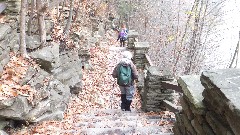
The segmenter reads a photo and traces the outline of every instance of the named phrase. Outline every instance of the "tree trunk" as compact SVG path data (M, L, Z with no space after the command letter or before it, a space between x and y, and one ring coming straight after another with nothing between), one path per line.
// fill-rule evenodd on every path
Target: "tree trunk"
M69 1L71 2L70 5L69 15L68 20L66 26L64 30L64 33L67 37L69 34L70 29L71 25L72 19L73 10L74 0Z
M187 32L187 31L189 27L190 22L193 16L193 14L191 14L196 12L194 12L196 9L197 4L198 6L199 0L195 0L193 5L191 11L190 15L188 17L185 28L183 34L183 35L179 44L179 47L175 46L176 51L177 49L175 56L176 54L175 59L175 61L173 67L173 74L175 75L176 73L178 64L180 60L181 54L182 56L183 45L186 38Z
M199 15L195 15L193 19L194 19L193 28L193 30L191 32L191 37L192 35L190 42L190 46L188 48L187 55L186 53L187 56L185 68L184 74L186 75L190 74L192 69L192 65L194 62L192 61L196 51L197 47L197 41L199 29L199 22L200 16L199 18L201 11L200 12L201 8L198 12L199 5L199 1L196 1L196 5L194 9L195 9L193 13Z
M26 29L25 25L26 19L26 6L27 0L21 0L21 4L20 19L20 52L22 56L27 57L26 44L26 40L25 42L26 36L26 32L25 28Z
M44 13L41 8L42 8L42 1L40 0L36 0L36 6L38 13L38 22L39 28L40 42L41 42L40 47L41 48L45 45L46 41L46 31L45 26Z
M239 39L235 50L234 55L229 66L229 68L233 68L233 64L235 60L236 63L235 68L237 67L238 61L238 55L239 49L240 35L240 30L239 33Z
M32 27L32 23L34 11L35 0L31 0L31 8L30 17L28 21L28 35L30 36L31 35Z
M57 16L59 16L59 3L57 6Z
M77 19L79 15L80 10L79 12L81 1L82 0L80 0L78 4L78 7L77 7L75 16L73 20L74 23Z
M62 4L62 10L59 14L57 19L57 23L58 21L59 23L61 18L62 12L65 12L63 11L64 9L65 1L63 1Z

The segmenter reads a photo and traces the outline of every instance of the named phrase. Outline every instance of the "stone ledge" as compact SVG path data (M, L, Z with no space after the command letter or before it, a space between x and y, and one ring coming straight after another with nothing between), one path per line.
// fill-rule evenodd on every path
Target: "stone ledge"
M140 49L148 49L150 47L149 42L134 42L134 48L135 50Z
M205 108L202 102L203 98L202 93L204 89L204 88L201 83L200 80L200 76L198 75L188 75L186 76L181 76L178 80L179 85L181 86L184 94L188 99L194 106L195 108L199 109L203 109Z

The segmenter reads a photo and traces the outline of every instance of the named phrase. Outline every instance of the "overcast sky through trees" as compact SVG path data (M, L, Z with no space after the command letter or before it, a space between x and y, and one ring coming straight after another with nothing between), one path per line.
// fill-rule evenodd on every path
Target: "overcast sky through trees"
M239 38L240 24L240 1L238 0L230 0L228 1L227 1L224 7L224 13L225 13L223 17L224 23L221 25L220 25L218 29L221 31L221 37L219 37L219 46L220 44L219 52L215 52L218 53L215 55L219 56L219 60L221 60L224 62L220 67L220 68L224 68L228 67L229 64L234 52ZM239 62L238 67L240 67L240 61L238 60Z

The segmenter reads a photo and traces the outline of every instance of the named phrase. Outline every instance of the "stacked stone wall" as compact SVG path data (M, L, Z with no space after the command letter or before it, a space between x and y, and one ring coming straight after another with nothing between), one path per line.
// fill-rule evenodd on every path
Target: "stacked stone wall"
M183 90L183 96L180 101L183 109L181 113L176 114L176 118L177 120L174 127L174 135L201 135L205 134L210 135L236 135L240 133L240 109L240 104L238 100L240 97L240 83L240 69L223 69L221 70L205 71L199 76L182 76L178 81Z
M168 75L163 75L159 68L154 66L152 66L148 69L146 78L144 80L144 88L141 96L142 98L142 109L145 111L152 111L156 112L164 110L166 110L166 108L162 105L162 101L165 100L167 100L171 102L173 101L173 90L168 89L164 89L161 84L162 81L172 81L172 79L168 77L170 76Z
M143 69L141 70L145 69L145 66L147 62L148 64L145 54L149 53L148 52L149 46L149 43L147 42L134 42L134 56L133 61L138 69Z
M129 51L132 51L134 55L133 57L133 61L137 68L139 72L139 80L138 78L137 88L140 92L142 103L142 110L147 112L148 111L152 111L157 112L159 111L166 110L166 107L164 106L162 101L165 100L169 101L173 103L174 97L174 91L169 89L165 89L162 85L162 81L173 81L173 80L169 74L170 73L165 71L167 70L161 70L157 67L152 65L150 59L146 54L148 53L149 47L150 47L148 42L137 42L137 38L138 34L136 31L132 30L129 31L128 44L128 49L132 49Z

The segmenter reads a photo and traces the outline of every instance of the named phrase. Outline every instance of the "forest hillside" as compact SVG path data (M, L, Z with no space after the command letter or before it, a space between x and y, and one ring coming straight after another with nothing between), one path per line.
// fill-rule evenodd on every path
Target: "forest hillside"
M127 49L119 47L118 36L118 31L123 23L127 28L139 32L137 41L148 42L150 47L148 54L154 66L176 78L182 75L198 74L203 70L216 68L220 64L224 67L234 67L237 63L239 43L231 52L229 60L220 60L214 53L220 46L218 41L221 33L218 28L224 21L225 12L224 8L228 0L215 1L211 0L178 1L174 0L61 0L13 0L9 1L1 0L0 5L0 75L1 79L0 96L0 129L11 134L79 134L82 129L80 122L84 122L83 117L87 117L86 112L96 115L117 114L126 116L121 112L115 112L105 113L106 109L119 109L120 94L115 81L111 76L111 72L121 57L121 52ZM148 125L151 130L146 132L168 133L172 134L173 123L175 116L172 112L166 111L155 113L141 113L141 98L140 91L137 91L132 105L137 116L136 121L140 121L140 127ZM134 123L134 131L125 128L122 132L145 133ZM153 122L146 119L155 115L159 119ZM92 125L87 122L86 128L96 128L96 125ZM104 111L93 113L93 109L103 109ZM82 131L88 133L91 131Z

